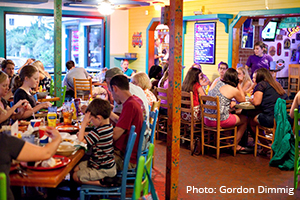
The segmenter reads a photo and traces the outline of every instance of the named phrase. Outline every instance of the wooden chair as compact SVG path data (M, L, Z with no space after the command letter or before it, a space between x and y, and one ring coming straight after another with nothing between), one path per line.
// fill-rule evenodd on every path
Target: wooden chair
M296 110L295 108L294 113L294 119L295 133L294 131L295 137L295 151L294 168L294 189L297 190L298 186L298 177L300 174L300 167L299 163L300 163L299 151L300 137L299 138L300 124L299 126L300 115L297 108Z
M196 120L194 116L194 107L193 96L193 92L188 92L182 91L181 94L181 113L185 112L184 113L191 116L191 121L185 120L181 117L181 125L184 131L182 136L181 134L181 139L184 140L189 141L190 143L190 148L191 152L193 152L194 142L194 134L196 133L200 133L201 131L200 124L201 126L201 120ZM189 133L188 134L188 129L190 129Z
M293 100L286 100L286 108L288 115L290 113L291 105L292 107Z
M202 155L204 155L204 147L215 148L217 152L216 156L218 160L219 159L220 149L223 148L233 147L234 149L233 153L235 157L236 153L236 145L237 126L235 126L228 128L222 128L220 125L220 110L219 97L205 96L203 96L199 95L200 103L201 107L202 123L202 132L201 136L202 150ZM215 127L210 127L205 125L204 122L204 117L208 117L212 118L216 120L217 126ZM216 114L210 114L203 111L206 109L214 110L212 112ZM215 132L215 136L213 141L211 138L210 132ZM233 131L234 133L233 135L229 135L225 133L228 131ZM208 105L203 102L207 102L208 101L213 102L213 105ZM209 131L207 137L205 142L205 131ZM234 140L232 142L232 144L230 140Z
M163 114L160 112L158 116L157 130L156 133L157 133L156 138L158 138L159 133L167 134L167 126L168 116ZM161 100L166 100L167 102L167 95L168 91L167 89L159 88L155 88L155 93L157 94L157 98ZM168 108L168 103L161 103L160 101L160 108Z
M149 181L150 181L146 173L146 169L149 175L150 174L151 166L151 164L153 160L154 144L150 144L149 149L148 155L146 159L148 159L145 161L145 156L141 156L138 161L138 164L137 173L134 185L133 200L136 200L141 198L141 192L143 192L143 195L147 195L149 192ZM151 191L152 194L155 194L155 191ZM150 177L151 179L151 174Z
M270 158L271 160L273 155L273 151L271 147L271 146L266 145L258 142L259 138L263 138L262 139L272 142L270 143L273 144L275 136L276 126L276 122L274 118L274 127L272 128L270 128L259 125L256 126L255 146L254 152L254 155L256 158L257 154L257 147L258 145L271 150ZM260 135L259 133L260 131L264 131L265 135Z
M297 93L299 91L300 87L300 64L291 64L289 65L288 74L288 94L290 97L291 93Z
M137 134L136 133L131 131L129 135L129 136L125 152L123 165L122 176L122 181L121 186L109 187L105 187L94 185L87 185L85 184L81 186L80 191L80 200L85 200L86 195L87 196L89 197L93 195L101 195L105 197L106 198L109 196L119 196L121 197L117 199L125 199L126 197L126 193L127 175L128 167L130 158Z
M78 98L78 91L89 91L89 93L92 97L92 79L79 79L73 78L74 90L74 97L77 98ZM90 99L89 98L87 95L83 95L83 99L86 100Z

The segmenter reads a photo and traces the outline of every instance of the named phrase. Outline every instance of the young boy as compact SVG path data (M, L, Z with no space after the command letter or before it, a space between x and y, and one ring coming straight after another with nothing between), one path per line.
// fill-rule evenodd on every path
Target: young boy
M92 147L92 154L88 161L84 161L80 162L78 166L75 167L73 177L74 180L81 183L99 185L99 180L105 177L114 177L116 174L116 167L114 155L113 140L113 126L109 123L109 118L111 111L111 107L108 101L97 98L96 97L89 105L86 110L84 118L81 125L81 128L78 134L78 140L87 143L88 149ZM94 129L88 133L85 133L85 129L90 120L94 126L95 125Z

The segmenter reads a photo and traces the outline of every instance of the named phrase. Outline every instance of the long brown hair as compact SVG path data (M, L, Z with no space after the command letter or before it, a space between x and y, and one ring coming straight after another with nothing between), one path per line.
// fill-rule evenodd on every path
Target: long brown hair
M161 79L159 87L164 87L164 83L167 79L168 81L169 69L170 68L167 68L164 73Z
M12 90L13 93L20 87L23 85L25 78L26 77L31 78L37 71L38 73L38 69L34 66L30 65L27 65L25 66L21 69L20 74L13 79L13 83Z
M251 85L253 84L253 83L249 75L248 70L247 71L245 67L240 67L236 69L238 70L236 71L240 71L245 75L243 80L242 81L241 85L242 87L248 82L246 81L250 81Z
M280 84L277 82L275 80L269 71L265 68L261 68L257 70L256 71L257 75L256 76L256 81L257 85L260 81L265 81L269 83L276 91L279 95L281 95L285 94L285 92Z
M186 91L188 92L193 91L193 86L198 82L199 84L199 74L203 72L198 68L194 67L191 67L188 71L184 80L182 84L182 91Z

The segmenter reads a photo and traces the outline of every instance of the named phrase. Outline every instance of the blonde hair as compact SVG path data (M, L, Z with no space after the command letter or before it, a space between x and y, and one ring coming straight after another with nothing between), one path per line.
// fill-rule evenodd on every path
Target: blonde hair
M8 76L5 72L1 71L0 72L0 83L2 83L8 79Z
M131 82L136 85L140 87L144 90L149 89L151 89L151 84L150 80L148 76L145 72L139 72L135 74L134 74L132 78L131 77Z
M249 80L252 86L253 83L249 75L248 70L244 67L240 67L236 69L239 71L240 71L245 75L242 81L241 86L242 88Z
M38 69L38 71L44 75L49 78L51 78L51 77L45 70L43 63L39 60L38 60L33 63L31 64L34 66Z

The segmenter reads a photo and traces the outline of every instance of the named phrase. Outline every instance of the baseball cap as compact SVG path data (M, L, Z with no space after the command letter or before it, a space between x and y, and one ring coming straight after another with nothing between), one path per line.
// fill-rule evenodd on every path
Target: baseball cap
M116 75L123 75L123 73L121 69L117 67L113 67L115 68L108 69L105 74L105 79L110 78L111 78Z

